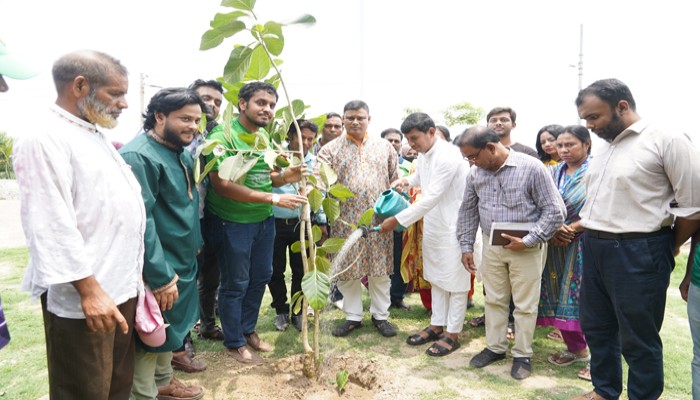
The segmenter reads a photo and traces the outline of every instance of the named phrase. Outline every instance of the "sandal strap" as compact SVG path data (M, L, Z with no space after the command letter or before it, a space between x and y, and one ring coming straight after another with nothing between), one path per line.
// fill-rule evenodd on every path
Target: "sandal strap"
M440 340L448 344L449 344L452 349L457 345L457 342L450 338L449 336L443 335L437 340L440 341ZM440 346L444 348L445 347L438 344Z

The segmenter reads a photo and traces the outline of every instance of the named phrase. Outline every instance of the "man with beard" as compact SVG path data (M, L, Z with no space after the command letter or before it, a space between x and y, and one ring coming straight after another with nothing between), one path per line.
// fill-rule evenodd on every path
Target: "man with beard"
M250 144L255 142L258 134L265 135L269 139L269 135L264 129L272 120L278 97L276 90L271 84L260 82L251 82L242 87L238 95L239 117L231 122L229 133L219 125L208 135L212 139L217 139L226 144L229 150L217 159L209 177L212 183L206 198L205 223L212 228L207 233L206 242L215 248L221 274L218 304L224 336L224 344L229 355L241 363L259 363L263 360L256 352L272 352L272 346L260 339L255 330L265 288L272 274L272 259L275 234L275 223L272 206L295 209L307 201L305 197L297 194L274 194L270 189L301 180L301 164L286 168L284 172L271 170L260 151L254 151ZM238 150L250 151L257 160L240 184L219 176L219 169L225 159L235 155ZM218 156L213 153L206 158L210 161Z
M629 366L627 387L629 399L659 399L664 387L663 351L659 332L662 326L670 274L674 267L674 253L694 232L700 212L700 155L686 135L666 132L645 121L637 114L635 101L628 87L617 79L603 79L595 82L579 92L576 102L580 118L585 120L587 127L607 142L603 151L590 161L587 179L587 201L580 212L581 224L584 228L583 256L583 275L581 285L581 324L591 352L591 376L594 390L575 399L618 399L622 390L622 354Z
M200 321L195 327L200 338L213 340L223 340L223 333L216 323L216 293L219 283L219 271L213 247L205 245L197 257L198 271L198 286L200 310ZM217 119L223 98L223 85L215 80L206 81L198 78L188 87L199 95L205 105L206 129L203 133L197 132L195 138L186 148L192 156L196 155L197 148L203 141L208 133L218 125ZM194 358L194 349L189 331L181 347L173 352L172 367L189 373L205 371L206 363L202 360ZM200 227L203 236L206 228L203 218L206 194L210 180L206 178L196 186L199 196L199 213ZM200 156L200 173L204 168L206 161L204 156Z
M58 95L47 116L40 118L42 126L17 140L14 151L14 164L21 195L21 214L30 257L22 287L41 300L44 321L50 393L51 399L129 399L134 370L134 344L133 325L137 292L142 270L145 213L139 185L127 165L96 125L107 128L116 126L118 117L127 104L125 97L128 87L127 70L117 59L100 52L85 50L64 55L53 65L53 77Z
M192 172L193 164L191 154L183 149L195 138L204 104L196 92L183 88L168 88L161 90L152 97L146 111L143 128L145 134L139 135L120 149L120 154L130 166L140 184L147 217L144 243L145 251L143 271L144 283L150 287L162 311L164 319L168 324L165 343L158 347L151 347L138 339L132 397L137 400L161 398L197 400L203 396L203 389L193 386L187 387L173 377L171 363L173 352L181 347L184 339L198 318L197 273L196 256L203 245L198 221L199 201Z

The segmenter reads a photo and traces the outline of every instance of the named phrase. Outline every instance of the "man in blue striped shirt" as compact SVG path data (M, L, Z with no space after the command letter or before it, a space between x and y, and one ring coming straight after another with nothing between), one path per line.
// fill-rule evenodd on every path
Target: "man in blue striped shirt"
M457 233L462 251L462 262L469 273L477 273L473 257L475 237L479 224L484 232L483 244L482 276L486 291L485 304L487 347L470 361L471 366L481 368L504 358L508 347L506 335L511 294L516 307L514 312L516 332L515 344L511 351L513 358L511 376L516 379L526 379L531 373L532 342L535 328L542 270L544 264L546 242L564 222L565 206L551 177L541 162L534 158L505 147L496 132L483 126L476 126L468 129L460 139L458 144L466 159L473 163L477 168L472 168L467 178L464 199L460 208ZM533 229L522 238L502 234L510 243L504 246L490 245L489 233L493 222L534 223Z

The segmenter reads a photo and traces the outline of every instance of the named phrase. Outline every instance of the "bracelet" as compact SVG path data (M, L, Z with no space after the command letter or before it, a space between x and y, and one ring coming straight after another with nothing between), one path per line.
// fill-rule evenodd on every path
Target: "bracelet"
M272 193L272 195L271 202L273 206L277 206L279 203L280 199L280 195L276 193Z

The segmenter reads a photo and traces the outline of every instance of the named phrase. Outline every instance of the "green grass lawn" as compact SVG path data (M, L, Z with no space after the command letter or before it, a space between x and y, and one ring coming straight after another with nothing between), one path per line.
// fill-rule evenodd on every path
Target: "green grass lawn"
M406 398L431 400L465 398L522 399L566 399L592 389L590 383L577 378L576 374L583 365L578 363L568 367L557 368L547 362L546 357L553 352L563 350L565 345L545 338L552 328L538 328L535 335L532 377L520 383L509 377L510 358L478 371L467 367L468 360L484 347L484 328L466 328L460 336L462 347L457 353L444 358L434 358L423 355L425 346L409 346L405 344L406 336L427 325L430 321L417 294L410 294L406 300L413 307L412 311L393 311L390 319L399 329L398 337L387 339L380 336L372 326L367 312L364 321L365 327L345 338L334 338L329 333L333 326L342 322L345 315L331 306L324 311L321 346L326 358L344 354L376 361L386 370L395 373L394 392L399 394L398 398ZM0 399L33 400L43 397L48 393L43 327L39 303L29 301L29 295L17 290L27 261L27 251L23 249L0 250L0 291L12 338L10 344L0 351ZM692 355L692 342L690 336L685 305L677 290L685 270L686 254L680 254L669 287L666 316L662 332L664 347L666 386L663 399L691 399L690 363ZM234 391L243 383L240 376L234 384L225 381L233 368L239 368L223 355L223 348L219 342L198 340L195 335L196 353L210 365L206 372L194 375L178 374L181 379L194 379L208 390L205 399L246 398ZM278 360L302 352L299 336L293 327L285 332L276 332L273 325L275 313L270 307L270 293L266 293L261 310L258 331L261 337L275 346L275 350L265 357L269 360ZM477 306L468 312L467 319L483 314L483 301L479 285L475 299ZM365 297L365 306L370 303Z

